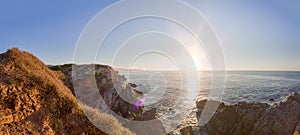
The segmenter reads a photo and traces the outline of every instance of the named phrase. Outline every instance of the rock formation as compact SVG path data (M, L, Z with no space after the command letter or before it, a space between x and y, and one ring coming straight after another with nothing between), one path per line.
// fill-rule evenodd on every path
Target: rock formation
M263 103L250 103L240 102L234 105L227 105L221 104L215 114L205 126L203 130L210 135L220 135L218 134L227 135L237 134L250 135L274 135L293 134L300 131L300 95L296 93L287 97L285 101L271 105ZM196 114L199 119L202 110L207 100L197 102L197 106L200 111Z
M129 119L133 119L144 112L142 107L134 110L134 103L138 101L138 97L142 97L142 93L138 93L132 88L130 83L128 83L124 77L119 75L114 69L108 66L104 65L74 65L68 64L70 65L62 65L60 70L65 74L63 79L65 83L71 90L73 94L83 102L88 105L94 108L99 107L96 102L100 97L104 100L106 105L113 111L121 116ZM133 104L126 101L120 95L122 94L129 97L126 98L133 100ZM95 89L90 88L94 82L96 86ZM76 75L71 69L76 68ZM74 89L74 85L77 85L77 90ZM76 81L74 77L74 76L77 76Z
M50 68L63 73L62 79L65 83L65 85L69 87L74 95L83 103L93 108L101 110L110 114L114 113L115 115L120 116L124 118L129 120L140 121L145 121L154 120L153 122L142 129L136 129L140 125L124 124L130 129L138 134L162 134L165 132L163 127L160 121L156 120L156 110L152 109L144 112L144 106L136 106L136 103L143 97L143 93L134 89L136 85L131 83L127 82L125 77L118 74L119 73L109 66L103 65L70 65L65 65L50 67ZM129 99L130 101L124 100ZM148 129L144 131L144 129Z

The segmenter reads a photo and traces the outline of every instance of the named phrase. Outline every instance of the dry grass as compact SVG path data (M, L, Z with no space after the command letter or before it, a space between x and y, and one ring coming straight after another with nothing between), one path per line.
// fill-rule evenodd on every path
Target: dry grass
M104 113L101 112L97 110L87 106L83 105L82 106L82 107L85 113L88 117L90 120L91 118L94 123L94 125L95 125L108 134L113 135L132 135L131 131L129 129L125 128L120 124L116 118L111 115Z
M84 134L105 134L91 123L80 108L76 99L68 87L66 87L60 78L60 74L51 70L42 62L31 54L14 48L9 50L5 53L0 55L0 134ZM109 134L133 134L127 129L123 128L113 116L96 111L88 107L84 107L88 115L92 117L97 123L105 126L110 131Z

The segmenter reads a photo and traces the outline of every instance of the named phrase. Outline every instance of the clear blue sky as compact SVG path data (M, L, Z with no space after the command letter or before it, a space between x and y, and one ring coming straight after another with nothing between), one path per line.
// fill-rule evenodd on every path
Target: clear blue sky
M280 0L242 0L221 1L201 0L188 0L187 2L204 14L216 32L222 44L224 50L227 69L268 70L300 70L300 1L296 0L290 0L286 1ZM57 0L46 1L36 0L1 0L0 5L0 51L3 52L14 46L33 53L47 64L60 64L72 62L73 52L75 48L76 42L83 28L94 15L115 1L107 0L72 0L67 1Z

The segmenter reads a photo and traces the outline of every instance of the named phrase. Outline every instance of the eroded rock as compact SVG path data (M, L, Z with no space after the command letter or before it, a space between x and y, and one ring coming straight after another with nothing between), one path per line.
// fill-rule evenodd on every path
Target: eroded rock
M276 134L280 135L285 134L293 134L300 129L299 122L300 124L300 95L296 93L286 98L286 100L282 102L276 104L270 105L263 103L252 103L240 102L234 105L221 105L218 109L214 115L210 120L205 126L207 133L212 135L216 134L228 135L235 134L264 135L272 135ZM197 113L197 117L200 117L201 112L207 100L197 102L197 107L201 110Z

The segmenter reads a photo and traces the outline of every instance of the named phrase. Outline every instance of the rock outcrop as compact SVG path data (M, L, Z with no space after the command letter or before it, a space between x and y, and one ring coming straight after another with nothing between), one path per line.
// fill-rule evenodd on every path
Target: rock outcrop
M143 105L136 105L143 97L143 93L136 90L135 87L137 85L127 82L125 77L118 74L119 73L109 66L96 64L92 65L70 65L63 65L59 66L51 67L50 68L63 73L62 79L65 83L65 85L69 87L74 95L83 103L93 108L101 110L110 114L114 114L117 118L120 116L128 120L141 121L147 121L154 120L152 123L144 126L143 129L138 129L140 125L124 124L133 131L138 134L162 134L165 132L163 126L160 121L156 120L156 109L151 109L145 112Z
M139 98L142 98L142 93L137 92L132 86L132 84L127 82L125 77L119 75L118 72L109 66L103 65L74 65L68 64L70 65L62 65L60 71L64 72L64 78L62 78L67 86L71 89L72 93L84 103L94 108L98 108L100 107L98 102L95 102L101 97L104 101L108 108L115 112L117 114L125 118L130 119L136 119L137 117L142 115L143 111L143 106L136 108L135 107L134 103L138 102ZM126 99L130 99L132 102L125 101L123 96L126 96ZM94 88L90 87L94 85L96 86ZM75 85L77 89L74 89L74 85ZM75 67L76 69L76 74L75 71Z
M106 134L106 133L113 134L133 134L129 130L125 128L112 116L98 111L88 106L82 105L88 114L94 117L99 123L107 128L109 132L104 133L91 123L82 110L79 104L68 87L66 87L62 80L63 74L61 73L50 70L47 66L34 56L29 53L13 48L2 54L0 54L0 134Z
M237 134L250 135L274 135L293 134L299 132L300 128L300 95L296 93L287 97L285 101L271 105L263 103L250 103L240 102L234 105L227 105L221 104L218 109L210 120L205 126L203 130L210 135L220 135L218 134L227 135ZM196 114L199 119L202 110L207 100L197 102L197 106L200 111Z

